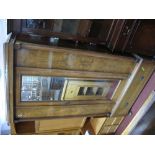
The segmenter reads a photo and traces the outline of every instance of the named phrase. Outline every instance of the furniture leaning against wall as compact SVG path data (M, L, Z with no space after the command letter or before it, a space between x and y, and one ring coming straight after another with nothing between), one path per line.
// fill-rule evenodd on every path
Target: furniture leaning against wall
M87 130L91 134L114 134L124 117L128 115L132 106L153 72L155 65L154 61L148 60L135 55L131 55L125 56L107 53L107 49L102 48L102 51L98 51L97 48L95 50L82 48L77 47L78 41L75 47L59 46L57 44L58 38L51 37L50 36L48 42L45 37L43 41L41 41L40 36L22 34L22 40L19 33L16 37L12 36L5 44L5 57L6 63L5 65L7 85L8 119L11 129L11 134L71 134L75 135L84 134ZM74 39L81 39L81 41L93 41L91 37L93 36L93 25L89 35L80 30L84 30L79 28L79 32L84 37L67 37ZM28 30L36 31L29 22L30 28L21 28L24 33ZM89 27L92 21L88 20L85 20L87 27ZM40 30L39 26L37 32L47 34L45 30ZM68 31L62 23L62 25L63 31ZM48 44L50 40L54 45ZM94 21L101 23L106 21ZM72 35L74 35L74 29L72 29ZM32 43L29 39L29 35L32 40ZM116 21L116 25L121 21ZM61 36L66 37L61 32ZM101 35L106 33L97 33ZM33 41L37 39L37 43ZM89 36L84 39L85 36Z

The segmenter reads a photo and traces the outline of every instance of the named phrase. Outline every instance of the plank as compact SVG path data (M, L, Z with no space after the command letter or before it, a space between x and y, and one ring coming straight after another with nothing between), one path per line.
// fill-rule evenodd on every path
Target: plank
M45 118L52 117L50 118L62 117L66 117L85 116L92 115L92 116L101 114L105 115L104 114L111 112L112 108L114 104L92 104L90 105L83 105L79 106L79 105L57 106L34 106L20 107L16 107L16 117L17 119L30 118Z

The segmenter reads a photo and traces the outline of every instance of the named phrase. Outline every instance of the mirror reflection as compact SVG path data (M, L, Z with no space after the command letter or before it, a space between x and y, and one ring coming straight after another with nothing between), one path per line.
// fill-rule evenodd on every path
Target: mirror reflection
M51 77L33 76L22 76L21 94L21 101L54 101L52 100L56 101L61 99L61 94L63 89L64 83L64 78L58 77Z
M105 99L110 99L114 92L117 86L119 81L117 80L90 80L63 78L65 77L54 77L36 76L32 76L24 75L22 76L21 87L21 101L25 102L28 101L50 101L71 100L76 100Z

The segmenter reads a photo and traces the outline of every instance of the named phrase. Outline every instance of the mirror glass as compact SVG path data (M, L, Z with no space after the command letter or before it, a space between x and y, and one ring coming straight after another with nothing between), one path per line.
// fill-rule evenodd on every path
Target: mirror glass
M61 96L64 84L64 78L58 77L52 77L34 76L22 76L21 93L21 101L56 101L61 99Z

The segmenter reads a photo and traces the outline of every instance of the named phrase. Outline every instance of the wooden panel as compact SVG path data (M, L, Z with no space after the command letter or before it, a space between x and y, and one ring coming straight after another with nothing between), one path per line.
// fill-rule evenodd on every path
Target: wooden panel
M120 124L124 117L107 117L109 118L105 117L101 117L103 118L92 118L91 121L92 126L95 132L95 134L110 134L115 132L119 124Z
M155 63L153 62L149 62L151 61L144 60L140 66L137 73L136 74L133 80L126 93L121 101L121 102L118 107L119 108L117 108L113 111L112 116L125 115L129 112L129 110L133 104L139 94L142 90L144 86L148 80L155 68Z
M78 70L85 71L95 71L99 72L116 73L123 73L127 74L131 73L135 65L135 63L134 59L125 57L108 55L109 54L102 54L90 51L77 50L73 49L50 47L46 46L34 45L35 44L18 43L18 45L16 45L16 66L21 67L29 67L49 69L53 68L54 69Z
M134 28L135 30L135 25L137 25L137 20L132 20L134 19L126 20L122 19L116 20L117 19L113 20L112 25L111 23L111 27L109 31L109 35L107 39L107 45L112 51L117 52L124 51L130 38L131 38L131 33L132 35Z
M112 26L109 36L109 38L107 40L107 45L113 52L115 48L117 43L123 27L125 22L125 20L124 19L120 19L118 20L114 20Z
M123 117L109 117L111 118L107 118L104 124L104 126L117 125L119 125L123 119Z
M83 37L84 37L88 36L88 32L89 33L92 22L91 20L80 20L80 21L77 34Z
M130 41L129 43L128 41L128 46L126 50L131 53L135 53L142 54L150 56L154 56L155 54L155 20L139 20L138 23L137 27L135 28L135 32L133 33L131 38Z
M124 118L125 117L116 117L114 122L113 125L119 125L122 121Z
M119 81L110 80L96 81L92 81L84 80L86 81L74 80L69 80L67 85L65 94L64 99L67 100L86 100L103 99L109 99L109 101L111 97L114 92L115 88L117 85ZM113 88L114 84L116 86ZM100 91L100 92L98 91L99 89Z
M117 87L115 92L111 99L112 100L116 102L118 98L122 92L122 91L126 84L128 79L124 80L121 80L119 84L118 83L118 87Z
M61 119L45 120L38 121L34 122L36 123L37 131L35 132L52 132L60 130L72 129L75 128L73 129L81 128L83 127L85 120L85 118L67 118L65 119Z
M109 117L111 118L107 118L104 124L104 126L108 126L113 125L114 121L115 121L115 117Z
M114 134L115 133L117 128L118 128L118 125L112 125L109 131L109 134Z
M81 131L81 129L69 129L65 130L62 130L50 132L44 132L36 133L34 134L41 135L80 135Z
M102 24L104 20L103 19L99 19L97 20L96 19L92 20L94 22L92 22L89 34L89 37L96 37L94 38L98 37L102 29Z
M103 126L99 132L98 134L108 135L113 134L115 133L117 128L118 128L118 125L113 125L109 126Z
M122 28L122 31L121 32L118 40L114 50L116 53L116 51L120 51L127 52L125 51L128 41L129 43L129 39L131 38L131 35L136 28L137 24L137 20L133 19L127 19L129 20L125 20L125 22Z
M99 40L101 40L105 42L106 42L109 37L111 30L111 26L112 28L113 22L115 20L111 19L106 19L105 21L105 18L102 22L102 24L100 32L98 36Z
M104 118L92 118L91 121L92 126L94 130L95 134L99 134L98 133L104 123L106 119L106 117L102 117Z
M79 25L80 20L78 19L64 19L63 21L62 28L62 32L65 33L75 35L77 34L77 32Z
M31 134L35 133L35 122L34 121L30 121L28 122L20 122L15 124L15 126L17 134Z
M22 29L21 25L22 27L22 21L18 19L8 19L7 22L7 33L14 33L12 34L16 33L16 34L21 32L21 27Z
M61 19L57 19L59 20L55 19L54 21L53 32L61 32L63 20Z
M16 134L14 123L14 82L13 84L14 76L14 67L13 69L14 63L14 42L15 40L11 38L11 35L10 37L6 43L4 45L4 50L5 64L6 80L6 85L7 83L6 89L8 109L9 118L9 122L11 127L11 134Z
M100 134L106 134L104 135L108 134L111 127L112 126L106 126L102 127L102 128L99 133Z
M20 73L20 75L30 75L47 76L56 76L65 77L76 78L80 78L84 79L89 78L90 80L101 79L126 79L128 76L128 74L126 74L120 73L122 74L116 73L106 73L96 72L80 71L75 71L59 69L44 69L34 68L20 67L16 67L17 77Z
M96 104L92 105L92 104L90 105L75 105L57 106L38 106L20 107L16 107L16 118L39 118L54 117L52 118L59 117L80 116L97 115L101 114L103 115L107 113L111 112L113 105L114 104Z

